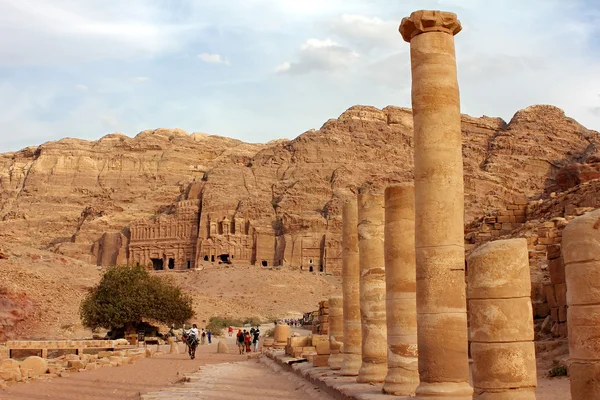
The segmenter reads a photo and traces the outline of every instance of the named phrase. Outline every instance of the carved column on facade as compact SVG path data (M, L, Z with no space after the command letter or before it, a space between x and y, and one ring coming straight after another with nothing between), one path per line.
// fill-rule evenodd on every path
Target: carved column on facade
M600 246L600 209L572 220L563 231L562 242L562 253L565 266L565 271L567 290L568 319L567 319L570 362L569 370L572 400L600 399Z
M385 192L385 256L386 288L387 339L388 353L388 371L383 388L384 393L405 396L413 396L419 383L417 340L415 243L414 185L410 184L402 184L388 187Z
M414 130L415 227L415 248L416 256L419 365L420 384L416 391L417 398L447 398L471 400L473 391L469 384L468 344L464 260L464 195L460 105L455 56L454 37L462 28L454 13L435 11L416 11L402 21L400 31L405 41L410 42L412 77L412 99Z
M529 257L526 239L511 239L491 242L480 247L471 254L468 260L468 292L470 316L471 347L473 384L475 393L473 399L482 400L535 400L535 390L537 383L531 291Z
M358 195L358 224L360 275L360 300L362 343L362 363L356 380L361 383L383 382L387 373L387 342L385 268L384 247L384 196L367 192Z
M362 341L360 307L360 272L358 238L357 226L358 222L358 215L356 198L343 204L342 227L342 271L343 303L343 315L344 321L343 330L344 342L342 367L340 373L346 376L357 376L361 365Z

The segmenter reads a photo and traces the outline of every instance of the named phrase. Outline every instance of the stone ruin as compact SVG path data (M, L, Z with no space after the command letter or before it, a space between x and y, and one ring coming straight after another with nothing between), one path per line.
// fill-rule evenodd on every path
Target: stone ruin
M108 232L101 236L93 245L92 252L98 266L131 265L142 265L155 270L183 270L201 268L204 263L248 264L266 267L288 266L310 272L319 272L336 275L341 275L341 254L342 250L341 235L299 231L297 235L276 235L271 227L257 226L253 220L232 210L202 212L202 196L195 184L191 184L186 199L176 202L165 208L163 212L152 217L135 220L121 232Z
M314 381L328 381L342 396L347 393L350 381L343 376L354 376L357 383L381 384L382 392L419 399L534 400L537 376L534 336L534 318L543 308L558 333L569 330L571 393L573 400L600 399L600 347L600 210L577 217L570 223L564 218L541 224L537 235L513 239L493 240L512 231L514 223L517 229L527 226L525 215L540 209L519 201L498 216L483 219L484 236L471 229L466 241L477 240L484 245L472 249L465 263L464 201L462 174L459 103L453 37L461 28L455 14L436 11L418 11L403 20L400 31L406 41L411 43L415 137L415 185L388 186L384 199L376 193L361 193L343 206L343 355L341 371L333 374L305 368L301 373ZM531 261L541 252L550 266L550 282L543 291L551 301L532 307ZM313 353L293 345L311 343L311 338L288 338L288 354L313 359L313 366L327 367L322 359L328 352L317 348L320 338L312 336ZM469 349L473 364L470 372ZM361 330L357 328L359 310Z

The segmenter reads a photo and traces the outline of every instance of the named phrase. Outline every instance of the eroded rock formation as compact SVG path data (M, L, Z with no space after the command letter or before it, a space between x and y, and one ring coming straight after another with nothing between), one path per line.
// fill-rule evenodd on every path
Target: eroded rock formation
M0 155L0 238L5 248L14 243L47 249L94 264L113 263L114 251L98 253L104 233L121 233L121 242L131 240L131 246L125 254L119 249L118 262L132 255L147 263L149 258L162 259L164 269L174 255L177 268L185 268L224 254L259 264L296 266L304 269L338 274L341 269L341 205L363 186L381 190L390 183L413 181L413 126L411 110L392 106L381 109L355 105L317 130L309 131L292 140L281 140L263 144L247 144L233 139L168 129L141 132L133 139L121 134L108 135L97 141L66 139ZM498 118L462 116L462 129L465 193L465 217L467 221L500 208L518 198L535 198L554 185L561 168L581 161L593 153L590 147L598 133L586 129L553 106L533 106L517 112L509 124ZM179 202L198 201L198 239L186 235L166 238L164 243L144 244L142 236L131 238L129 228L167 224L177 225ZM144 255L143 246L157 246L152 257Z

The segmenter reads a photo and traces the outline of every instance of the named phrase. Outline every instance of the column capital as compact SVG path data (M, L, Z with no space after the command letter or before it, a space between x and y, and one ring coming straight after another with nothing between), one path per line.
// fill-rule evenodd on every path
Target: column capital
M404 40L409 43L417 35L428 32L444 32L453 35L455 35L461 31L462 27L460 22L457 18L456 14L449 12L425 10L414 11L409 17L403 18L399 30Z

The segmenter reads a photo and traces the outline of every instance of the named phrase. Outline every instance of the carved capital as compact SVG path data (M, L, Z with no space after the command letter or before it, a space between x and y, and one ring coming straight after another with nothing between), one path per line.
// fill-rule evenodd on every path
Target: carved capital
M450 12L423 10L413 12L408 18L403 18L399 30L403 38L406 42L410 42L417 35L428 32L444 32L453 35L455 35L461 31L462 27L460 22L457 18L456 14Z

